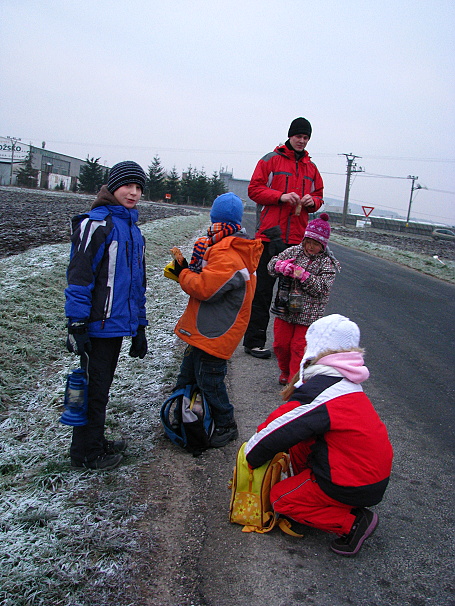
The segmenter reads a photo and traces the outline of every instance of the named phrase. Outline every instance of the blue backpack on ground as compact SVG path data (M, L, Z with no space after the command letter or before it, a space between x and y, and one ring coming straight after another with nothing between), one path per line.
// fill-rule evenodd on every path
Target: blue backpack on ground
M196 385L189 385L175 391L166 399L161 408L160 418L166 434L172 442L196 456L198 456L210 447L210 439L214 430L214 424L209 406L205 398Z

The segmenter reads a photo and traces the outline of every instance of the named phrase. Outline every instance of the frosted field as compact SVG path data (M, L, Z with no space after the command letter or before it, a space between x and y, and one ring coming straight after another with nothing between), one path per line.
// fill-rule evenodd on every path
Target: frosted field
M173 334L173 328L186 303L187 297L175 282L162 277L163 266L170 260L169 247L179 245L188 257L195 238L207 225L208 214L159 220L140 226L147 241L147 261L148 279L147 308L151 327L148 331L149 353L143 361L128 357L130 340L125 338L108 409L108 433L114 438L122 433L130 438L129 456L126 463L111 474L95 474L71 470L68 457L71 429L59 423L66 374L77 365L77 357L65 351L64 289L69 250L68 244L48 245L0 260L0 383L1 387L0 430L1 533L0 556L0 603L5 606L17 606L21 604L65 605L86 604L88 583L92 590L99 584L99 603L103 604L102 593L108 590L110 576L114 578L117 587L132 564L135 548L135 538L130 527L140 512L131 507L131 494L137 481L139 464L146 462L153 450L153 434L158 422L158 411L164 395L172 386L179 365L182 344Z
M1 486L0 603L5 606L33 605L74 606L87 604L105 606L127 580L138 547L133 527L143 511L133 498L139 482L139 467L150 460L154 452L154 433L159 426L158 411L176 376L183 346L173 333L173 328L186 303L187 297L176 283L162 277L162 268L170 260L169 247L179 245L188 258L195 238L208 227L208 214L156 220L141 226L147 241L149 353L143 361L128 357L129 339L125 340L111 394L107 424L108 437L117 437L122 433L130 439L129 456L114 473L98 474L71 470L68 457L71 429L59 423L66 374L77 365L77 358L65 350L64 286L69 244L46 245L0 260L0 380L1 394L0 417L0 480ZM435 259L333 234L333 241L402 263L454 282L454 262L443 265Z

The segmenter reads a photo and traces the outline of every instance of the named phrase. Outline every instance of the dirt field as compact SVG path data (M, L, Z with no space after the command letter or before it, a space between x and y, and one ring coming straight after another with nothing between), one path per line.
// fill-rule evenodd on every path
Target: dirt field
M0 258L21 252L34 247L45 244L52 244L70 241L70 221L73 216L88 211L95 196L62 192L58 192L18 188L0 187ZM140 202L139 224L158 219L191 212L182 208L168 207L150 202Z
M21 252L30 248L45 244L52 244L70 241L70 221L73 216L88 211L95 196L89 195L20 188L0 187L0 258ZM406 236L399 234L380 233L368 230L368 241L396 247L403 250L431 255L436 255L448 260L455 260L455 242L434 241L430 238ZM139 224L154 220L191 212L187 209L142 201L139 205ZM335 224L332 226L333 232L363 239L364 234L363 230L348 229L344 230Z

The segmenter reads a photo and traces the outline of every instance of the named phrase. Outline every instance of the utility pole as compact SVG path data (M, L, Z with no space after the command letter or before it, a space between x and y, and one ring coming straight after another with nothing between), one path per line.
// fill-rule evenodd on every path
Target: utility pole
M16 143L22 139L18 138L7 136L7 139L11 140L12 144L11 149L12 154L11 155L11 161L10 180L10 185L12 185L13 177L14 154Z
M357 172L364 172L364 169L362 167L358 167L354 161L355 159L360 157L351 153L349 154L338 154L345 156L347 161L347 171L345 193L343 209L342 220L342 226L345 227L346 225L346 219L348 208L349 196L351 181L351 174Z
M406 227L408 227L409 217L410 219L411 206L412 204L414 191L423 187L418 184L418 182L415 186L415 181L419 178L416 176L407 175L409 176L407 178L412 180L411 191L409 203L407 216L406 223Z

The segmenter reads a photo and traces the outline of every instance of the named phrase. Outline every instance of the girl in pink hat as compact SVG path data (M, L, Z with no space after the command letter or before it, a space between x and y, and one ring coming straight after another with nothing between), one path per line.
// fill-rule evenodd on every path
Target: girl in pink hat
M276 317L274 323L274 341L273 346L280 371L279 384L286 385L299 370L299 366L306 346L306 333L309 325L323 316L329 298L330 290L335 279L336 271L340 271L340 265L327 246L330 235L329 215L323 213L307 225L301 244L290 247L271 259L268 265L270 275L279 278L277 293L271 311Z

